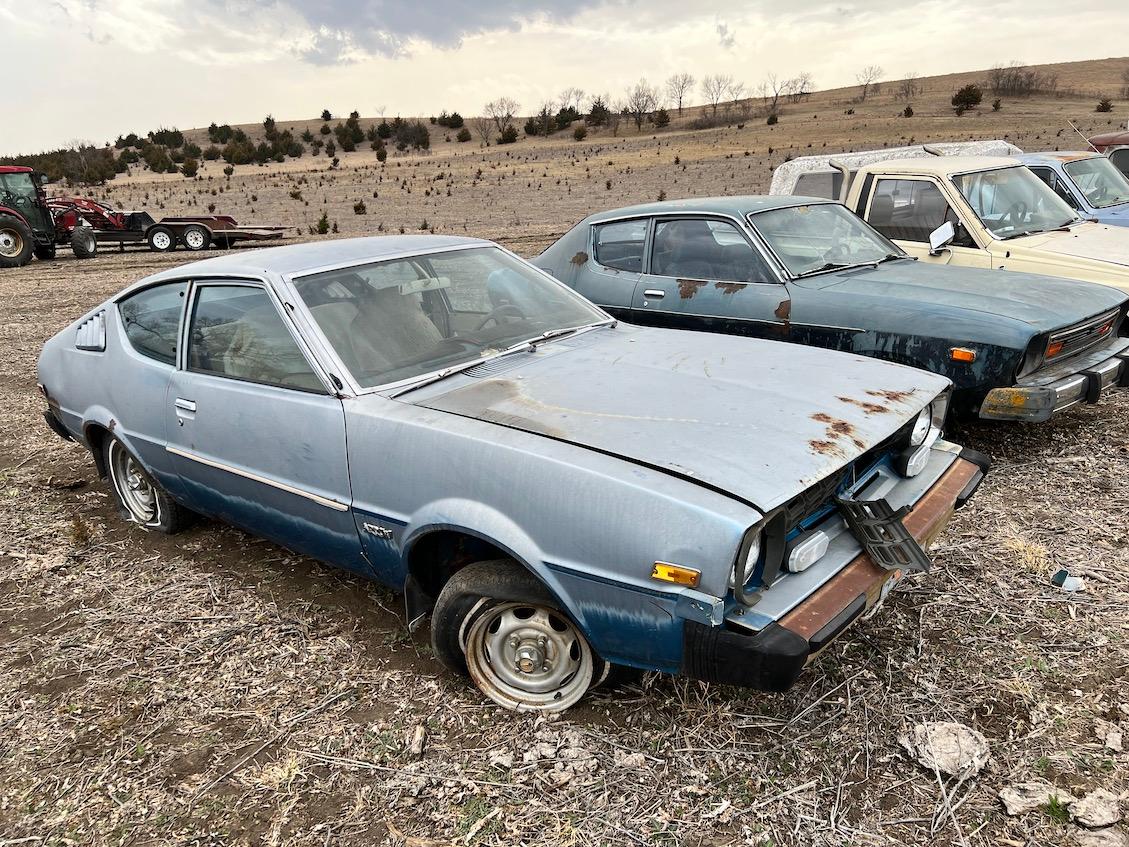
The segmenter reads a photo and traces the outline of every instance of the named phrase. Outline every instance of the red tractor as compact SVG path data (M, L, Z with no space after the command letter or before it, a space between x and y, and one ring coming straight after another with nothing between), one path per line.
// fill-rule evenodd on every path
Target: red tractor
M83 226L65 230L57 226L43 189L48 177L27 167L0 166L0 268L20 267L28 263L33 256L46 260L54 259L58 243L69 243L76 257L80 259L91 258L97 251L96 239L92 227Z

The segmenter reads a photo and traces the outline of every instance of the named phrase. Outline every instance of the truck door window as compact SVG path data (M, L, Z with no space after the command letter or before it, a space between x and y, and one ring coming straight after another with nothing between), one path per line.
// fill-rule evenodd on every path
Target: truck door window
M879 179L871 203L867 221L877 230L891 239L928 243L930 233L947 220L957 221L940 189L930 181L901 179Z
M651 274L663 276L743 282L777 281L763 259L736 227L724 221L697 218L659 221L656 228L651 266Z
M598 225L594 229L594 250L596 262L605 267L638 273L642 271L643 254L647 227L647 219L638 219Z
M1109 156L1111 162L1125 175L1129 177L1129 148L1112 151Z

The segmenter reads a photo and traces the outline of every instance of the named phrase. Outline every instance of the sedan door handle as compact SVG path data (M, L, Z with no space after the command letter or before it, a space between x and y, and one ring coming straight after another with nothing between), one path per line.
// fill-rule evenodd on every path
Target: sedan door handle
M190 412L195 412L197 408L195 401L188 400L180 398L175 398L174 405L177 409Z
M659 299L665 297L665 291L654 289L646 289L644 292L645 297Z

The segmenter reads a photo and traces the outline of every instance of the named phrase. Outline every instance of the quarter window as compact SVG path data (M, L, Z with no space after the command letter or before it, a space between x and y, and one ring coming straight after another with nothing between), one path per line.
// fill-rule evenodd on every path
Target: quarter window
M764 261L738 229L729 222L697 218L659 221L656 227L651 265L653 275L739 282L776 281Z
M836 171L813 172L803 174L797 179L794 192L798 196L806 196L837 200L841 193L843 178L842 172Z
M928 243L930 233L947 220L957 221L940 189L931 182L923 180L879 180L872 200L867 221L881 233L891 239Z
M193 309L188 348L189 370L275 386L322 392L323 388L265 290L257 287L233 285L207 285L199 289Z
M176 282L153 286L130 296L119 302L118 308L126 335L133 349L142 355L170 365L176 365L177 342L184 295L187 287L187 282Z
M643 219L604 224L595 227L594 250L597 263L610 268L638 273L642 271L644 246L648 221Z

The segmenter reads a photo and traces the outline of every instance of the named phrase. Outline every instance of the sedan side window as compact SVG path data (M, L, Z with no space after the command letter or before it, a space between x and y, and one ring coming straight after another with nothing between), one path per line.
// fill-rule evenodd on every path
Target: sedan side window
M270 385L324 393L324 388L284 323L266 292L262 288L243 285L209 285L200 288L195 298L188 342L188 370Z
M691 219L661 221L657 223L651 264L652 274L662 276L717 280L746 283L753 282L777 281L760 255L733 224L723 221L697 218Z
M643 257L647 226L646 219L640 219L599 225L595 227L594 248L596 262L605 267L637 273L642 272Z
M881 233L891 239L927 243L931 232L947 220L957 221L940 189L930 181L918 180L880 179L874 192L867 221Z
M175 365L180 321L187 282L174 282L154 286L138 292L119 302L118 307L126 335L133 349L142 355L170 365Z
M1110 161L1125 175L1129 177L1129 148L1115 150L1109 154Z
M1041 180L1054 190L1059 197L1074 209L1080 209L1081 205L1071 191L1053 169L1037 167L1028 168Z

